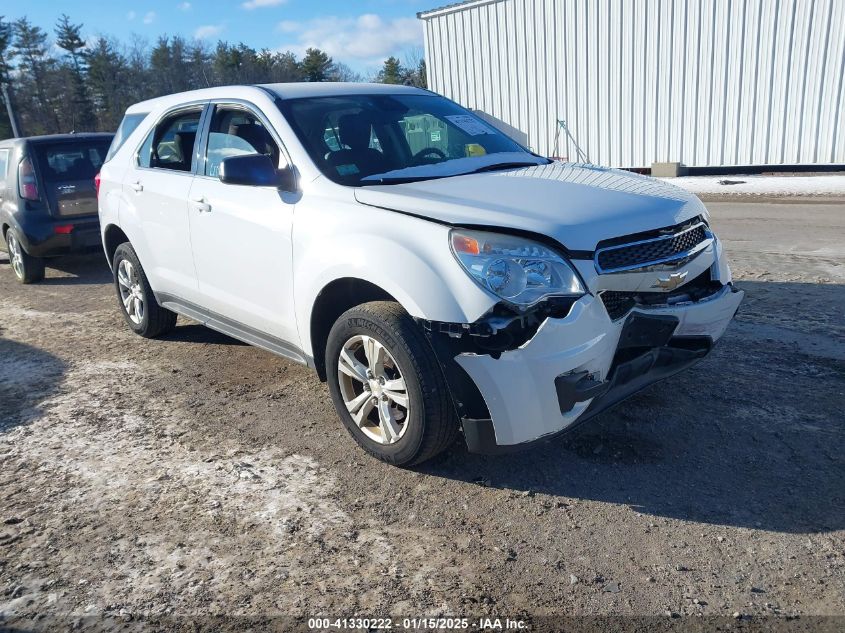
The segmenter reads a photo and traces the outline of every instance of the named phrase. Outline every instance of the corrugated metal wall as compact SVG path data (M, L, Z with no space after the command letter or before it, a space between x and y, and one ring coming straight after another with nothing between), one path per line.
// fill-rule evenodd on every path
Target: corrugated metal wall
M531 148L545 155L576 158L575 148L562 133L555 147L558 119L566 120L579 145L594 163L622 167L648 167L659 161L679 161L689 166L805 164L845 164L845 0L480 0L419 14L425 24L425 44L430 87L472 109L480 110L523 132Z

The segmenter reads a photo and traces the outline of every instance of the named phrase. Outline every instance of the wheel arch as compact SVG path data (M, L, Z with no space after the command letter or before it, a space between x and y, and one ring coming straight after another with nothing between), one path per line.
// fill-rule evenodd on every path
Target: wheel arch
M112 265L117 248L123 243L131 243L128 237L120 227L114 224L109 224L103 232L103 242L106 256L110 268Z
M373 301L393 301L399 303L395 297L379 286L369 281L354 277L345 277L334 280L326 285L318 294L314 302L311 314L309 331L315 368L321 381L326 382L326 367L325 350L330 330L339 317L346 311L359 305Z

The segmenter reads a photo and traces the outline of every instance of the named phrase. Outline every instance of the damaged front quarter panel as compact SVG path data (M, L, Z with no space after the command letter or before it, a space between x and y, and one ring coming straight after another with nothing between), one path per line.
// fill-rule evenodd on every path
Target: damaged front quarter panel
M526 394L536 394L536 381L547 372L548 363L559 367L562 357L570 356L569 366L574 370L589 364L591 372L606 372L612 359L616 342L610 322L600 302L590 295L579 298L554 298L521 313L504 304L498 304L483 317L471 324L462 324L421 321L445 373L458 416L462 421L468 444L480 443L493 447L515 444L544 435L544 421L562 417L555 396L525 398ZM494 436L490 419L497 418L522 421L519 432L497 427ZM587 405L580 405L567 415L573 422ZM575 334L569 343L563 334L570 331ZM471 438L473 433L487 436ZM505 392L502 388L503 384L509 385ZM598 356L600 361L591 363ZM502 382L502 375L509 377Z

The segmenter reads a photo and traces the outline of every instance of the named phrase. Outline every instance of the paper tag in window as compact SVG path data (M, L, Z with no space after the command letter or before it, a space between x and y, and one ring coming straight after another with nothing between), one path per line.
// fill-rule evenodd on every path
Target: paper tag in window
M463 131L472 136L496 133L493 129L477 119L469 115L452 115L444 117Z
M338 174L342 176L347 176L357 174L360 172L356 165L352 164L348 164L346 165L340 165L336 167Z
M440 142L441 140L441 134L440 130L434 130L430 132L430 136L431 142Z

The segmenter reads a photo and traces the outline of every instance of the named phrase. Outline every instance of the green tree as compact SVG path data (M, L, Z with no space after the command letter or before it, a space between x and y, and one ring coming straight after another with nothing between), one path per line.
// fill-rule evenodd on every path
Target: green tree
M294 82L301 81L303 74L301 66L293 53L289 52L280 53L276 52L273 58L273 65L270 80L272 82Z
M100 36L86 52L86 60L88 67L88 82L97 118L97 125L100 130L116 130L125 110L132 101L137 99L127 100L124 88L127 82L127 64L125 59L116 49L115 44ZM147 92L147 97L152 96Z
M34 103L21 108L25 127L28 133L45 133L58 131L59 123L56 111L63 96L59 90L50 95L49 85L50 75L55 62L48 54L49 48L46 33L39 27L32 24L25 16L14 22L14 36L11 49L18 61L17 68L21 76L16 86L18 95L34 95Z
M87 87L85 76L87 69L83 52L86 45L81 36L82 24L72 24L68 15L62 14L56 25L56 45L65 52L70 61L70 66L61 69L61 74L65 82L69 84L69 91L73 104L73 108L63 108L59 118L66 119L61 114L70 115L67 127L76 130L83 130L90 131L96 127L96 121Z
M8 82L12 70L11 57L11 46L13 34L12 24L5 20L4 16L0 16L0 84ZM0 95L0 139L12 137L12 127L9 121L5 103Z
M319 49L313 48L308 48L301 64L301 69L304 80L310 82L323 82L329 80L333 67L333 60L324 52Z
M415 74L415 80L412 84L420 88L426 89L428 88L427 71L426 63L425 59L421 59L417 67Z
M85 48L85 43L81 36L82 24L73 24L67 14L62 14L56 24L56 45L67 52L76 71L80 73L83 71L84 58L81 51Z
M12 68L12 52L11 48L13 39L13 24L5 20L5 16L0 16L0 82L5 82L9 79Z
M391 55L384 63L383 67L378 74L376 79L378 83L391 84L404 84L404 72L400 61L395 57Z

